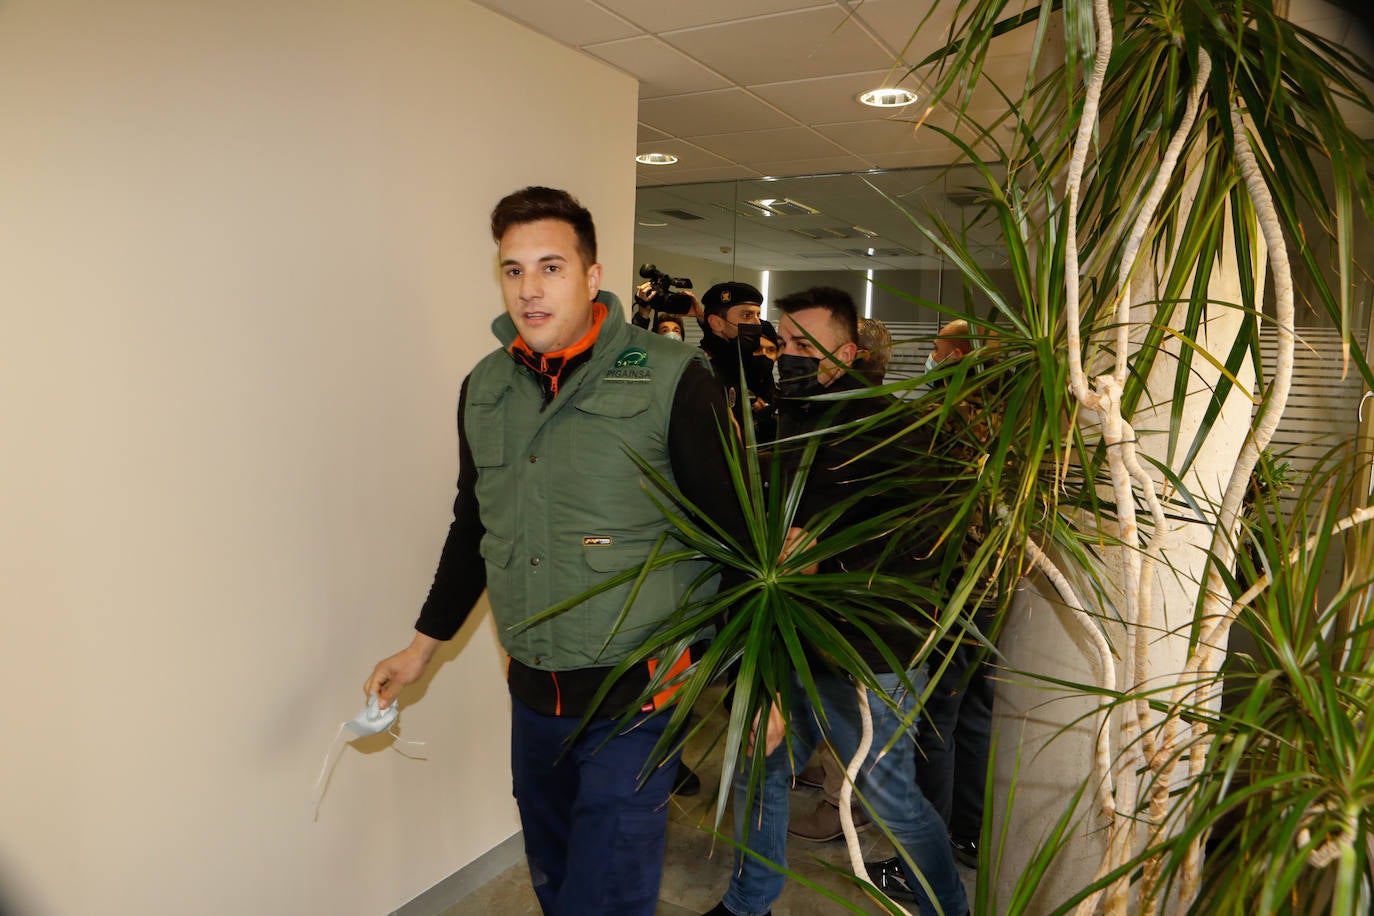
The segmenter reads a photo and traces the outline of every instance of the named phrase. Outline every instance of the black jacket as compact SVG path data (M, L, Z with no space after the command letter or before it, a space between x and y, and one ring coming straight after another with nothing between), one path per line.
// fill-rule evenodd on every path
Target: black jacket
M833 534L857 522L891 513L897 515L888 534L854 547L821 563L820 573L869 571L903 578L938 591L942 574L939 540L943 520L906 510L935 503L952 470L928 426L905 429L914 417L905 410L863 434L839 430L824 435L807 475L794 525L810 530L820 514L847 501L853 501L829 530ZM779 399L778 430L780 439L838 427L879 414L897 404L889 395L831 402ZM912 659L931 628L935 602L881 601L889 611L914 625L910 629L894 622L872 624L879 637L900 661ZM834 607L835 623L877 674L893 668L867 636L847 617L844 607ZM784 443L783 478L788 483L799 470L805 442ZM866 386L852 376L842 376L828 388L828 392L856 391Z

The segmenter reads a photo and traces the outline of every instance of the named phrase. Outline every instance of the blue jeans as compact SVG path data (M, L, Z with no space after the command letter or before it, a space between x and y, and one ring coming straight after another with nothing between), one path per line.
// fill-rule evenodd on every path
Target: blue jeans
M900 848L929 883L941 910L937 910L914 875L911 882L923 914L965 915L968 909L966 894L953 859L944 822L922 794L915 781L915 745L911 735L897 741L885 755L875 759L916 707L916 698L900 685L898 675L887 674L877 677L886 694L895 700L900 714L876 696L868 699L873 719L873 744L860 770L856 786L877 819L888 827ZM831 742L843 762L851 759L858 748L861 728L856 690L846 678L824 672L814 673L825 722L817 716L799 683L794 677L788 739L766 759L764 782L751 809L747 807L747 773L737 774L735 785L736 836L748 849L772 863L785 868L790 789L795 768L803 766L823 736ZM784 875L752 856L737 852L734 873L722 902L735 916L760 916L768 911L784 887ZM919 692L927 679L923 670L911 670L907 677Z
M628 731L616 730L617 719L595 719L570 746L567 740L581 718L543 716L512 698L512 780L522 824L526 854L535 893L545 916L602 916L609 913L653 916L657 906L665 850L669 799L677 768L676 754L640 785L643 768L669 719L667 714L640 716Z

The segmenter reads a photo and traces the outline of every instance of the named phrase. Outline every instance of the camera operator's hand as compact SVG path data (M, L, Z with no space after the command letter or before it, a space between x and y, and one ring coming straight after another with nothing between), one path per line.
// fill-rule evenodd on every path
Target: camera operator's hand
M635 304L647 308L652 308L653 299L657 296L657 292L654 288L651 282L645 281L634 288L634 296Z
M690 317L704 319L705 314L700 302L690 291L682 290L678 294L690 299L692 303L691 307L685 314Z

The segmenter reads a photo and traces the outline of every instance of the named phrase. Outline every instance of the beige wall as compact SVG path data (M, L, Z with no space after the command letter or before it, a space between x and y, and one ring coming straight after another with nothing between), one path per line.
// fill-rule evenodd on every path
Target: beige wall
M0 896L23 914L266 913L376 914L393 910L517 830L507 771L507 703L490 616L471 622L432 681L405 698L403 733L428 742L426 761L409 761L375 741L343 755L317 821L307 803L323 754L338 725L361 706L361 683L376 659L406 644L446 529L455 471L453 414L459 378L492 343L486 326L500 305L486 215L500 194L533 181L571 188L598 216L608 277L631 275L636 84L463 0L239 2L8 0L0 5L0 417L0 597L5 690L0 798Z

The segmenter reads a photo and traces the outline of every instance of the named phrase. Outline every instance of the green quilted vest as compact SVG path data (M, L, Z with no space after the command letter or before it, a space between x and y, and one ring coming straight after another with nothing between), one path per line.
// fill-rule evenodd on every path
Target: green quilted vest
M464 428L478 470L476 491L485 532L481 544L489 596L503 646L511 656L532 667L556 671L615 664L666 620L704 565L696 561L653 572L644 582L616 635L606 644L631 592L632 582L601 594L543 623L517 631L512 628L541 612L645 561L668 524L646 491L647 483L629 455L634 453L667 479L673 479L667 447L671 407L679 378L699 351L627 324L616 296L602 291L598 299L609 307L589 360L561 383L557 397L542 411L538 382L503 349L488 355L474 368L468 383ZM505 348L517 337L512 320L503 313L491 326ZM681 546L669 538L664 551Z

